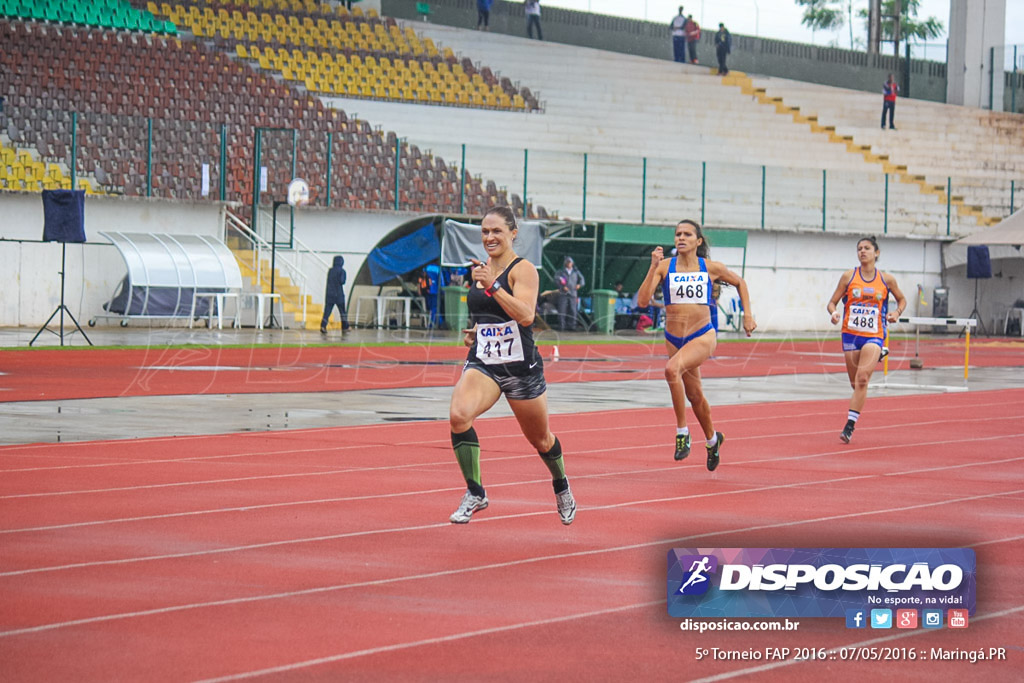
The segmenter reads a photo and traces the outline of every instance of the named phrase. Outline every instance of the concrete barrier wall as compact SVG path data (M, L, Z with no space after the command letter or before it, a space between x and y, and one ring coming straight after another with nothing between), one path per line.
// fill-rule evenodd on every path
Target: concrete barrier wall
M855 250L858 235L786 231L750 231L745 271L759 325L763 331L833 330L824 307L843 271L856 265ZM89 243L67 246L66 304L83 325L92 317L103 313L102 307L126 272L123 261L114 247L101 241L101 229L223 235L223 207L216 203L185 203L156 200L88 197L86 204L86 226ZM0 270L12 275L0 303L0 326L40 326L59 303L60 244L38 242L43 230L40 195L4 192L0 199ZM350 300L367 254L392 231L417 217L401 212L355 213L335 210L305 209L296 212L295 235L330 264L336 254L344 255L349 276L347 291ZM942 282L941 241L880 236L882 269L894 274L911 302L910 313L928 315L913 306L917 284L924 286L930 304L931 290ZM965 281L953 286L950 315L968 315L974 299ZM303 263L314 299L322 302L324 269L317 259L304 258ZM982 310L989 321L997 314L995 300L991 310ZM1017 264L1010 264L1006 282L1015 278ZM997 292L998 284L982 283L984 291ZM1010 290L999 290L996 299L1010 297ZM280 258L291 256L285 249Z
M223 236L222 205L208 202L174 202L137 198L87 196L85 207L86 243L66 245L65 303L83 327L92 316L103 314L102 304L108 301L127 271L118 251L98 233L106 230ZM41 197L38 193L0 193L0 272L15 275L6 279L8 284L0 303L0 326L41 326L60 302L61 244L41 242L43 230L43 213Z

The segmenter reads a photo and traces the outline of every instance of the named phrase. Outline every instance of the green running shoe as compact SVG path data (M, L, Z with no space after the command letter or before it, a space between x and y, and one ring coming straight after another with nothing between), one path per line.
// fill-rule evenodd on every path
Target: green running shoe
M707 446L707 467L708 471L713 471L718 467L720 460L720 450L721 446L724 441L724 437L721 432L716 432L717 439L714 446Z
M676 436L676 448L674 458L676 461L680 461L686 458L690 454L691 442L691 438L689 433L684 435L678 434Z

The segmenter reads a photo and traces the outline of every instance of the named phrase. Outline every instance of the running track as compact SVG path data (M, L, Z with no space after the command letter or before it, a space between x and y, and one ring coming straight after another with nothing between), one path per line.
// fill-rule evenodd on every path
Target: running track
M200 680L268 677L277 680L546 680L719 680L736 676L759 680L861 679L880 675L907 680L1019 680L1024 613L1024 510L1023 389L872 399L850 446L838 442L845 400L717 407L716 426L727 435L721 469L709 475L698 452L682 464L671 461L670 410L628 410L553 416L580 509L572 527L559 525L546 471L510 419L483 419L476 425L484 447L483 472L492 506L463 527L446 522L462 492L445 423L409 423L289 432L3 447L0 457L0 675L10 681ZM845 629L840 620L803 620L797 633L682 633L665 608L666 552L674 546L972 546L978 556L978 609L967 631L858 631ZM695 662L694 648L840 647L873 642L878 647L1008 647L1009 662L850 662Z
M357 389L454 385L467 352L463 346L447 342L381 346L254 347L249 348L207 347L128 349L48 349L3 351L0 355L0 398L6 401L22 401L131 396L343 391ZM701 366L704 377L768 376L814 372L836 372L844 369L840 346L835 334L818 341L781 341L721 342L714 358ZM618 344L561 345L561 362L546 365L547 382L642 379L662 379L664 363L664 341L653 337L642 337ZM974 366L1024 366L1024 342L1002 339L972 340L970 362ZM964 367L963 340L927 340L920 343L920 354L928 367ZM890 371L907 369L914 354L914 341L896 339L891 343ZM546 361L550 358L552 346L541 346Z

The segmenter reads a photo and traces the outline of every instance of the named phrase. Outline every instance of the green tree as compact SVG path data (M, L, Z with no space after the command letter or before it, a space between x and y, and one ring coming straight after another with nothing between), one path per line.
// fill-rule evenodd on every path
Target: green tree
M798 5L805 9L801 23L812 30L812 41L814 33L819 30L831 30L841 28L844 24L845 20L841 2L836 2L828 0L795 0Z
M918 19L920 0L901 0L899 35L900 41L911 40L917 42L940 36L945 29L945 25L937 17L929 17L925 19ZM881 0L881 37L882 41L892 42L894 38L894 32L895 22L893 17L896 13L895 6L895 0ZM858 14L867 21L869 12L865 9L861 9Z

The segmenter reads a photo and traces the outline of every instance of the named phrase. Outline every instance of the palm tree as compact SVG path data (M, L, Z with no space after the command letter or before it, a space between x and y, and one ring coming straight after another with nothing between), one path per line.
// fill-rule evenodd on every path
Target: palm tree
M795 0L798 5L804 7L804 13L801 23L812 30L812 43L814 36L814 32L818 30L828 30L841 28L845 22L841 1L838 7L834 7L835 2L828 0Z
M919 41L939 37L945 29L944 23L934 16L923 19L917 19L920 4L920 0L899 0L900 14L898 40L896 40L895 21L897 0L882 0L881 7L881 41L886 42L895 42L894 49L894 54L899 55L899 40L910 40ZM868 10L863 9L858 12L863 19L868 19Z

